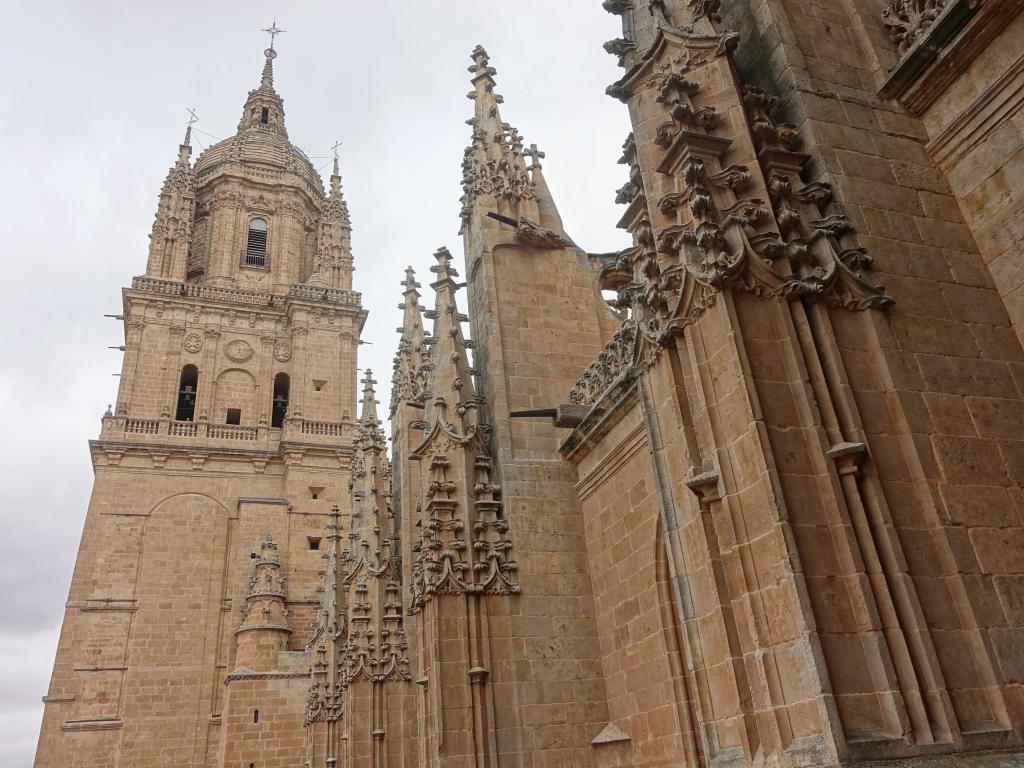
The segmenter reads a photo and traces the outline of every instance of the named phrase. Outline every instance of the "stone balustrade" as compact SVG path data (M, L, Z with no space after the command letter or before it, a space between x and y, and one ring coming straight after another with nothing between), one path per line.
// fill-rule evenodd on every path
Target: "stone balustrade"
M229 443L263 443L298 442L327 444L340 442L353 434L354 425L349 421L336 422L304 419L300 417L287 418L282 428L269 427L265 424L255 425L242 425L211 423L203 420L195 421L183 421L166 418L138 418L121 415L117 416L108 414L103 417L101 439L143 440L147 442L160 442L167 437L172 440L215 441Z
M355 291L326 287L297 284L292 286L286 295L275 294L236 288L189 283L146 276L136 276L132 282L132 288L136 290L171 296L178 296L243 304L254 306L283 306L288 299L311 300L356 307L361 307L361 294Z

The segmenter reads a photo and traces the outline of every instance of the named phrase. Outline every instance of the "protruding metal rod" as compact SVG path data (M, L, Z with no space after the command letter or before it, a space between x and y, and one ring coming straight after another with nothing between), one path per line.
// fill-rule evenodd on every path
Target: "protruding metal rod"
M518 220L495 212L489 212L485 215L495 220L513 227L517 227L519 224Z
M515 411L510 412L509 416L513 418L538 418L542 417L547 418L554 418L557 414L557 410L553 408L551 409L539 409Z

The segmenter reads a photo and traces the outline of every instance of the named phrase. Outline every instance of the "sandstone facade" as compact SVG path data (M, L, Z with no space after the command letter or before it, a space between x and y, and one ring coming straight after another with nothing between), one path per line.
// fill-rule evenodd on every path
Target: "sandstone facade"
M627 106L633 127L622 148L629 179L617 194L634 245L616 254L586 254L565 231L536 150L505 120L485 49L472 51L471 139L463 160L462 228L465 276L439 247L427 301L411 268L403 281L403 320L392 380L390 458L369 372L356 421L355 349L365 316L352 289L349 226L336 165L327 194L304 157L289 143L268 57L260 87L250 93L237 135L190 162L188 137L162 191L147 272L125 291L126 356L121 392L92 448L97 476L46 709L36 766L176 765L205 766L839 766L875 759L890 764L1024 765L1024 360L1020 85L1024 24L1019 0L758 0L605 0L604 9L623 17L623 37L605 44L625 70L608 92Z

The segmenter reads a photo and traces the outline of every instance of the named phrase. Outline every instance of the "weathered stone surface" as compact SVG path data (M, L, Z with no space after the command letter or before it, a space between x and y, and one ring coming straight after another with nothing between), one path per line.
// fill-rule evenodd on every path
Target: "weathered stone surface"
M586 255L566 232L540 164L545 155L502 118L494 70L482 46L472 51L470 142L463 159L464 285L442 247L426 310L412 269L406 271L391 406L392 459L388 462L369 373L356 424L355 349L365 316L351 287L348 216L336 166L328 194L287 139L269 58L260 87L250 93L238 134L191 164L187 138L162 190L147 271L125 294L126 352L120 395L92 449L97 477L47 703L36 766L49 766L638 766L1024 766L1024 269L1020 166L1024 163L1024 17L1019 0L890 0L884 2L608 0L603 7L623 18L623 36L605 45L626 70L608 92L626 103L634 129L622 147L629 180L616 192L633 245L617 254ZM269 221L269 262L248 265L239 244L253 215Z

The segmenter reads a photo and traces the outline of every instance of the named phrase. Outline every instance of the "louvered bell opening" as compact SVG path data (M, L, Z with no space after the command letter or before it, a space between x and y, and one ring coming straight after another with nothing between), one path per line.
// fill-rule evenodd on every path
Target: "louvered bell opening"
M266 266L267 260L267 222L261 218L251 219L249 226L245 259L245 264L249 266Z

